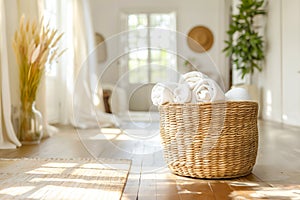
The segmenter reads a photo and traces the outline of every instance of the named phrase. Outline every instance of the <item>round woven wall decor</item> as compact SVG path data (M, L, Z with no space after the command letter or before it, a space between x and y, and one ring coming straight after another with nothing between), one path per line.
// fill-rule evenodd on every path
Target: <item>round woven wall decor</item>
M193 51L201 53L207 51L212 47L214 40L213 34L212 34L211 30L204 26L196 26L189 31L187 41L188 45Z

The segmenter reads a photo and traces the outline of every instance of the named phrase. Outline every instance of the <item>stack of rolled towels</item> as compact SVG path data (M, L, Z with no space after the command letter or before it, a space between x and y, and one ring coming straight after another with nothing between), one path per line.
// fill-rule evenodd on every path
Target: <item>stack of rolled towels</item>
M182 75L180 78L179 82L170 82L158 83L153 87L151 95L151 99L154 105L158 106L169 103L193 103L210 102L230 100L250 100L250 96L246 90L242 88L234 88L225 93L218 84L218 83L211 79L206 75L198 71L193 71Z

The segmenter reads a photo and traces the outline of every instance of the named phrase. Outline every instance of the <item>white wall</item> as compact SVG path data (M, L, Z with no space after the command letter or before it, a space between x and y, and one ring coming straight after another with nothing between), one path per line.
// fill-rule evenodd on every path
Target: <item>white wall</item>
M225 88L228 88L228 67L224 53L220 53L224 47L225 32L228 16L228 11L225 9L227 0L183 0L136 0L109 0L111 1L103 0L90 0L95 31L101 33L107 39L119 33L121 30L120 18L122 11L127 10L157 11L168 10L175 10L177 17L177 31L186 34L193 27L197 25L204 25L212 30L214 37L214 43L212 47L208 52L218 69L222 73L222 78L225 82ZM199 64L201 66L212 64L207 61L207 57L203 54L195 53L189 49L186 43L182 44L178 44L177 47L180 51L185 52L188 58L195 58L195 64ZM118 68L116 63L110 73L113 76L107 76L102 78L103 82L114 83L117 81ZM108 49L108 56L110 57L114 53L115 49ZM214 66L207 66L207 69L211 70ZM183 63L178 63L179 67L183 65Z
M282 63L282 70L281 68L282 76L282 119L283 123L287 124L300 126L300 94L299 90L300 82L300 25L300 0L281 0L282 12Z
M281 122L282 106L282 92L281 68L282 60L281 56L282 52L281 41L281 5L280 0L270 0L268 6L267 11L266 38L266 54L265 65L261 74L262 78L262 82L263 110L262 115L264 119Z
M269 2L268 9L266 35L267 42L266 55L266 62L261 76L263 92L263 118L269 120L280 122L287 124L300 126L300 94L299 90L300 80L300 30L300 13L299 15L300 4L300 0L270 0Z

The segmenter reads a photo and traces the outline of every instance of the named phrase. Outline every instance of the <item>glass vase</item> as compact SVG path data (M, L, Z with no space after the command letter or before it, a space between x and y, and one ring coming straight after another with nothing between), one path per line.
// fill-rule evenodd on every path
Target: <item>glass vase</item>
M22 102L22 103L19 114L19 123L18 138L22 144L26 145L29 144L39 144L43 136L43 121L41 112L36 109L35 102Z

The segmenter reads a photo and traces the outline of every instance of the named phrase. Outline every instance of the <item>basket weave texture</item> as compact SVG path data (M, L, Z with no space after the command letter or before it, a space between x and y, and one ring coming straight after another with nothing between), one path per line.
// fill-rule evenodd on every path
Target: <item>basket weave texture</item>
M249 101L230 101L226 102L189 104L168 104L159 106L160 118L160 132L164 153L164 158L172 172L179 175L200 178L216 179L219 178L233 178L247 175L251 172L256 160L258 145L258 132L257 123L258 103Z

